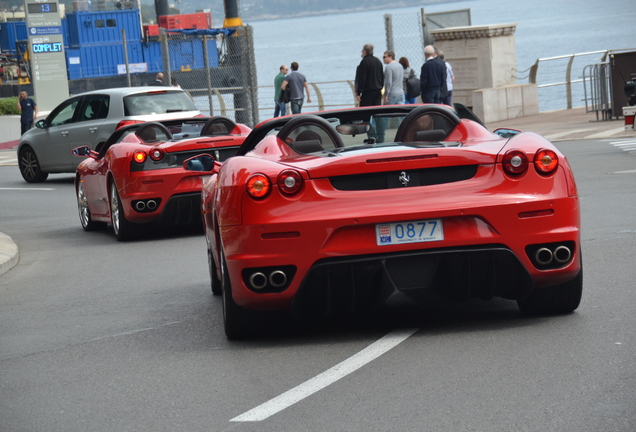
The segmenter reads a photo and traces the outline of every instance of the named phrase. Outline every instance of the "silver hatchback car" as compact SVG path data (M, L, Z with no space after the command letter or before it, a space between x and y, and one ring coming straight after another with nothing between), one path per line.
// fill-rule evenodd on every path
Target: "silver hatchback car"
M71 150L76 147L85 146L95 149L105 142L113 132L124 125L146 121L159 121L173 119L191 118L201 114L188 94L180 88L166 87L129 87L91 91L71 97L59 105L43 120L36 122L35 127L26 132L21 138L17 151L19 168L23 177L27 182L34 183L45 181L50 173L74 173L81 159L72 157Z

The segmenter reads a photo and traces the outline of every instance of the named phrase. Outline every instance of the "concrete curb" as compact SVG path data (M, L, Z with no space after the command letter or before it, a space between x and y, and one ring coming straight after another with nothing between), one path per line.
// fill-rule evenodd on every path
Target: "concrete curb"
M19 259L18 248L16 244L12 241L11 237L7 236L6 234L0 233L0 275L4 274L10 270L18 263Z

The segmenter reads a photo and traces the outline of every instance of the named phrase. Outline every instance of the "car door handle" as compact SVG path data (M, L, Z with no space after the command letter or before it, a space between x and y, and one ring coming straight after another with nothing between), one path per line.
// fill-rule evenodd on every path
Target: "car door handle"
M69 133L69 131L63 131L59 133L64 137L66 137Z
M89 130L91 133L95 133L96 130L97 132L98 128L96 127L92 127L94 128L89 128Z

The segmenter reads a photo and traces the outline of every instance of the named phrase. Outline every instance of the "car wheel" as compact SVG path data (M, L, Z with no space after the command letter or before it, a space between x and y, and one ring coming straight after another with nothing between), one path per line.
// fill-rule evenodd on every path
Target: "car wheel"
M556 286L538 289L533 290L529 296L523 299L517 300L518 307L523 313L531 315L542 315L565 314L574 311L579 305L582 297L583 275L583 267L574 279Z
M25 146L19 153L18 161L21 174L25 181L32 183L38 183L43 182L48 178L48 173L43 172L40 167L36 154L31 147Z
M126 219L125 216L121 200L119 196L115 182L113 180L110 187L110 197L111 217L111 221L115 235L118 241L124 241L132 238L134 230L133 224Z
M102 222L97 222L93 221L91 215L90 210L88 206L84 188L84 183L78 180L77 196L79 217L82 226L85 231L93 231L103 227L104 223Z
M243 339L251 335L253 320L253 312L240 307L235 303L232 297L231 286L229 275L224 253L221 250L222 272L222 293L223 315L225 333L227 338L231 340Z
M208 249L208 257L209 269L211 281L211 290L213 295L217 296L222 295L222 290L221 281L217 275L217 268L214 260L212 254L211 250Z

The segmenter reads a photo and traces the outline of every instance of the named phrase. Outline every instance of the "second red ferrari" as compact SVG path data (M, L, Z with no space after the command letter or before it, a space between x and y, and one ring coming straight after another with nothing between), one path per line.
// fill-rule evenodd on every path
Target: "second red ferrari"
M203 175L199 172L186 171L182 163L187 159L200 154L211 154L218 162L234 155L251 129L222 116L166 122L151 122L126 126L116 131L97 152L86 146L72 150L74 155L88 157L78 165L75 183L80 221L84 230L91 231L111 222L117 240L127 240L135 234L138 224L154 222L164 225L174 225L201 221L200 202Z

